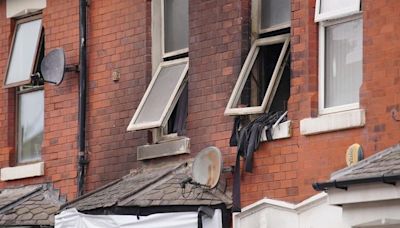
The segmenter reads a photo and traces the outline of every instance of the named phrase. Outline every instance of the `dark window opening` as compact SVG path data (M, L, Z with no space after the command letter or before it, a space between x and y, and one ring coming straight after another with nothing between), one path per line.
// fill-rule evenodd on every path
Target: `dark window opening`
M267 91L268 87L271 86L273 99L268 112L283 111L287 111L287 104L290 94L290 60L286 60L280 67L282 71L281 79L277 82L277 88L273 88L270 84L271 79L283 46L282 42L274 45L261 46L256 59L252 67L248 78L242 92L239 106L242 107L261 106L262 103ZM274 94L274 89L275 91L275 97Z

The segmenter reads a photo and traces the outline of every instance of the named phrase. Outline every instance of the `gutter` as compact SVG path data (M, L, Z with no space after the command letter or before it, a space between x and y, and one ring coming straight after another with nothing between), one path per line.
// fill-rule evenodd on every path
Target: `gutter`
M80 71L79 76L79 111L78 116L79 134L78 132L79 140L78 170L77 183L78 187L77 192L79 196L83 195L84 191L84 178L86 171L86 166L88 163L86 149L85 145L86 141L86 96L87 89L86 85L87 77L87 48L86 44L87 38L87 10L88 4L87 0L79 0L79 40L80 44L79 49L79 67Z
M349 186L351 185L360 184L373 183L380 182L385 184L396 185L396 181L400 181L400 174L392 175L386 175L384 174L380 176L373 177L354 179L343 180L341 181L336 180L327 182L317 183L313 183L312 185L315 191L325 191L329 189L330 188L335 188L342 189L347 191Z

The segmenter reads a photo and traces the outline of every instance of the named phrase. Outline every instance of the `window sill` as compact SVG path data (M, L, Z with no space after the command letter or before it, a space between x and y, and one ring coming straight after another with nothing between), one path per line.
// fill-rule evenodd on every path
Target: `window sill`
M291 136L291 121L289 120L284 122L283 122L274 127L272 131L272 139L275 140L279 139L290 138ZM267 141L266 133L266 129L264 129L262 134L261 137L261 141Z
M162 157L182 154L186 154L190 153L190 139L185 137L178 137L174 140L163 141L156 144L147 145L139 146L137 149L137 160L144 160Z
M32 177L41 176L45 175L44 174L44 162L40 162L36 163L24 165L21 165L13 167L8 167L0 169L1 175L1 181L5 181L21 179Z
M300 121L300 131L301 135L310 135L341 130L353 128L362 127L365 125L365 109L357 109L355 110L345 111L341 112L322 115L316 118L307 118Z

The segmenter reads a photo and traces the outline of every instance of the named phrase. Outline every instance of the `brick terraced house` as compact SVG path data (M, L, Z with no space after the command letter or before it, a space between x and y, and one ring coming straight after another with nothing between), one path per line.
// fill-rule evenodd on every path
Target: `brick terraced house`
M398 184L400 177L399 146L400 128L400 31L400 1L396 0L0 0L0 80L3 85L0 94L0 226L13 227L82 227L237 227L299 227L388 228L400 226L400 201ZM193 160L204 148L214 148L222 153L223 167L217 186L211 188L191 182ZM50 79L64 76L55 85Z

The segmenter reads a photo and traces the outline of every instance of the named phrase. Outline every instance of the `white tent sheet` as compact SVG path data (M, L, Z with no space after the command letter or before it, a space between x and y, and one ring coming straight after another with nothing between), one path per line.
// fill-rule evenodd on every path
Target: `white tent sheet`
M55 228L197 228L197 212L187 212L165 213L154 214L147 216L140 216L139 221L135 215L90 215L81 213L73 208L64 211L55 216ZM222 213L220 209L216 209L212 219L203 216L203 228L222 228Z

